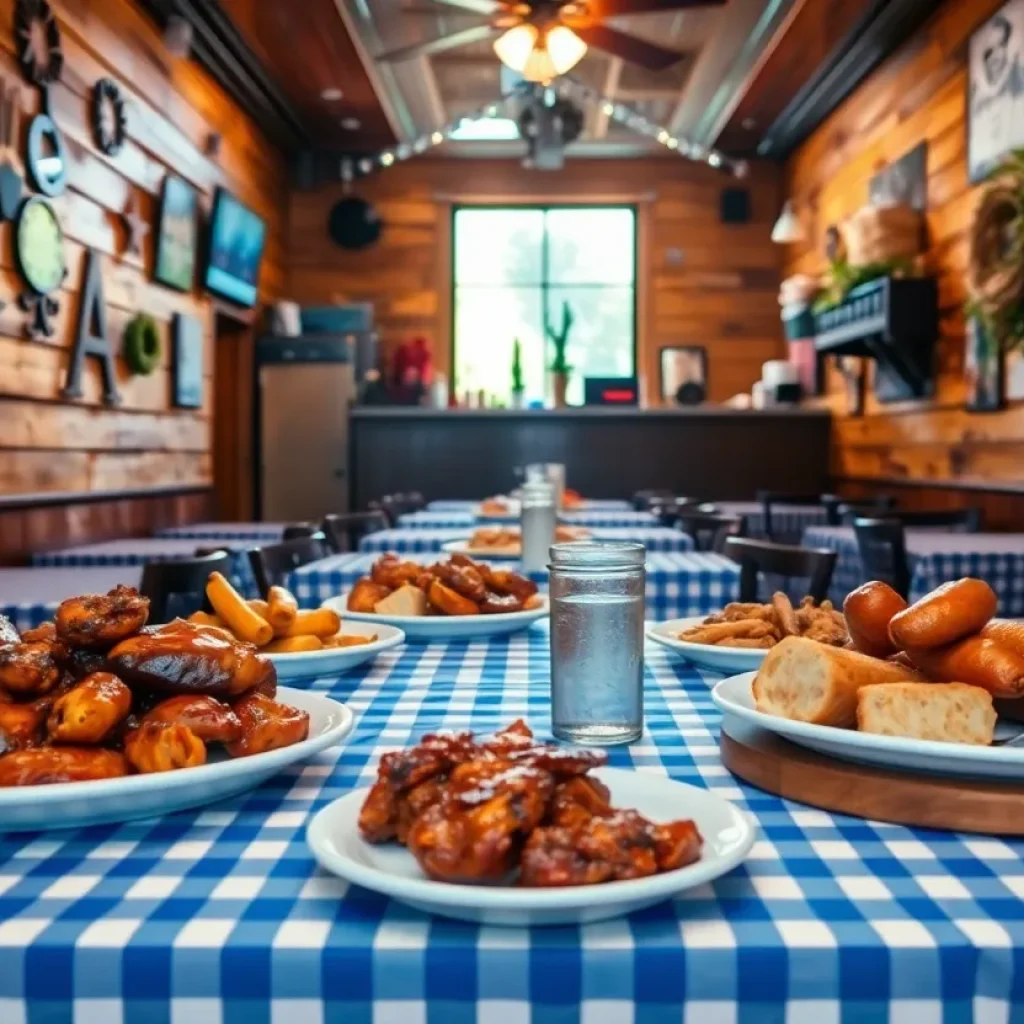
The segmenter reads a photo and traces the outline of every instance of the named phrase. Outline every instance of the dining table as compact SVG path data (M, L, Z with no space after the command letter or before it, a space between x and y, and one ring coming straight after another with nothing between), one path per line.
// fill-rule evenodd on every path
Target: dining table
M706 615L736 598L739 584L739 565L720 554L691 552L649 552L646 557L645 601L648 615L660 621L699 615ZM381 556L377 553L335 555L309 563L292 571L286 582L302 607L316 607L324 601L350 590L359 579L370 574L374 562ZM543 592L547 592L549 574L545 571L530 574ZM422 553L412 555L411 560L430 564L435 558ZM518 560L499 563L518 572L520 568Z
M222 541L241 541L250 542L255 545L277 543L281 541L285 528L291 524L283 522L205 522L166 528L155 532L158 538L177 538Z
M400 554L442 552L445 544L457 540L468 541L474 527L456 528L418 528L396 527L374 532L363 536L358 544L362 552L393 552ZM694 544L691 537L679 530L661 526L636 526L620 528L595 528L589 531L592 540L642 543L649 551L670 552L682 552L694 550Z
M813 504L773 503L771 507L772 536L777 540L798 543L804 531L812 527L825 525L827 521L827 511L824 505ZM747 536L762 537L768 533L763 503L756 501L714 501L714 505L720 514L742 517L745 521Z
M119 585L139 587L143 567L139 565L22 567L0 568L0 614L10 619L20 631L33 628L53 618L61 602L68 598L90 593L104 593Z
M991 585L999 600L999 614L1006 617L1024 617L1024 533L983 533L949 532L935 528L906 528L905 543L910 574L910 600L917 601L942 583L968 576L982 578ZM848 593L867 580L852 526L814 527L804 532L804 546L830 549L838 553L830 590L832 600L839 605Z
M348 705L356 722L345 742L283 772L253 791L205 808L107 826L0 835L0 1020L7 1024L149 1024L398 1024L448 1022L764 1024L1015 1021L1024 998L1024 841L921 830L834 814L772 796L732 778L719 757L720 716L710 697L711 677L648 644L644 670L644 731L637 743L608 749L612 766L692 784L732 803L756 824L758 836L746 860L728 874L630 916L596 923L531 928L473 924L431 916L320 870L305 843L305 829L315 811L374 780L379 758L439 729L493 731L522 716L541 738L550 735L549 633L543 622L513 636L470 642L409 643L344 676L320 679L312 687Z
M584 499L565 511L596 512L619 512L632 510L634 507L631 502L617 499ZM453 512L474 513L482 503L478 500L434 500L427 503L425 510L435 512Z
M518 513L502 517L481 517L472 512L436 511L422 510L401 515L396 522L397 528L414 529L448 529L472 530L479 527L513 525L519 526L520 518ZM563 511L558 514L558 522L568 525L590 528L617 528L654 527L660 524L659 518L652 513L632 510L608 511Z
M35 553L32 557L32 565L38 566L88 567L143 566L150 562L182 560L196 557L197 551L226 550L232 558L232 582L248 597L257 597L256 585L247 554L248 543L223 539L204 541L191 538L161 537L140 537L119 539Z

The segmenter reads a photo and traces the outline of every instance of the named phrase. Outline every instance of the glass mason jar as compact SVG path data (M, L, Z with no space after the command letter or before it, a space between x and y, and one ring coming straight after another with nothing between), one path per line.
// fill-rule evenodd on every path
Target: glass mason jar
M545 570L549 549L554 542L557 522L554 488L546 481L530 481L520 489L520 520L522 555L522 570L526 573L537 573Z
M643 664L645 572L645 547L638 543L575 542L552 545L550 552L552 730L555 736L578 744L607 745L633 742L641 736L643 725Z

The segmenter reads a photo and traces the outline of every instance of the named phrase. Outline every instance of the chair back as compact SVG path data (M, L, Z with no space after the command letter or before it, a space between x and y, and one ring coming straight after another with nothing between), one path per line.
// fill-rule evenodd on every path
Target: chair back
M736 537L743 536L745 532L744 517L698 512L695 506L694 510L685 509L679 512L675 520L676 527L692 538L696 551L723 551L726 537Z
M301 566L328 556L330 552L325 535L321 531L310 536L294 539L250 550L248 554L253 573L261 596L265 596L270 587L283 585L288 573Z
M827 597L837 556L835 551L777 544L772 542L738 537L727 537L723 553L739 563L741 571L739 600L743 602L758 601L758 578L760 573L790 578L809 578L807 592L818 603Z
M875 508L859 506L843 506L843 523L852 524L858 519L882 519L898 521L905 528L947 529L951 531L966 533L975 533L981 531L983 524L983 515L981 507L973 507L951 510L882 510Z
M772 520L772 505L793 505L820 506L828 496L817 494L780 492L768 490L757 490L757 501L761 504L764 536L771 540L775 540L777 532Z
M296 523L286 525L282 532L282 540L286 541L299 539L312 536L318 532L319 528L316 524L308 522Z
M388 528L388 521L382 510L329 515L324 518L322 530L332 551L336 553L348 552L357 550L359 541L364 535Z
M166 622L176 615L186 616L191 613L209 607L206 597L206 587L209 576L212 572L219 572L228 577L232 574L232 558L228 552L220 549L185 560L150 562L144 565L139 591L150 600L149 622L158 624ZM181 598L175 604L173 615L170 608L172 598Z
M903 597L908 598L910 587L910 573L906 550L904 524L897 518L855 518L853 526L865 580L878 580L887 583Z
M647 511L652 510L654 506L668 505L680 500L684 501L688 499L678 499L672 491L651 489L638 491L633 496L632 500L635 511Z
M866 499L854 501L848 500L835 495L824 496L823 501L826 511L826 524L832 526L841 525L844 521L851 522L854 516L848 516L848 510L857 509L862 516L867 517L881 516L896 508L897 504L896 499L890 495L883 494Z

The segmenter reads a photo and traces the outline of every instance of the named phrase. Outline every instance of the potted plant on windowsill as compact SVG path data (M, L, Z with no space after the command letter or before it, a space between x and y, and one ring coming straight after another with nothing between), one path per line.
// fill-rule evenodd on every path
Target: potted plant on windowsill
M552 327L546 307L544 325L546 334L554 346L554 357L550 368L554 404L554 408L563 408L567 406L566 397L569 375L572 368L567 364L566 353L568 338L574 321L574 317L569 303L565 301L562 308L562 327L557 331Z
M522 409L525 405L525 385L523 375L521 344L517 337L514 341L511 374L511 408L516 409Z

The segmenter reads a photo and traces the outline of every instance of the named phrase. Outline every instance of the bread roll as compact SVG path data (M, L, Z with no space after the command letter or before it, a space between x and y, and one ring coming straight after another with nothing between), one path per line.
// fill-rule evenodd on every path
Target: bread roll
M906 682L875 685L861 689L857 696L857 727L862 732L944 742L991 745L996 719L991 695L985 689L960 683L935 684Z
M852 650L827 646L802 637L787 637L769 651L753 683L752 691L758 711L800 721L817 724L847 727L855 724L857 693L863 686L921 680L921 674L903 664L879 660Z

